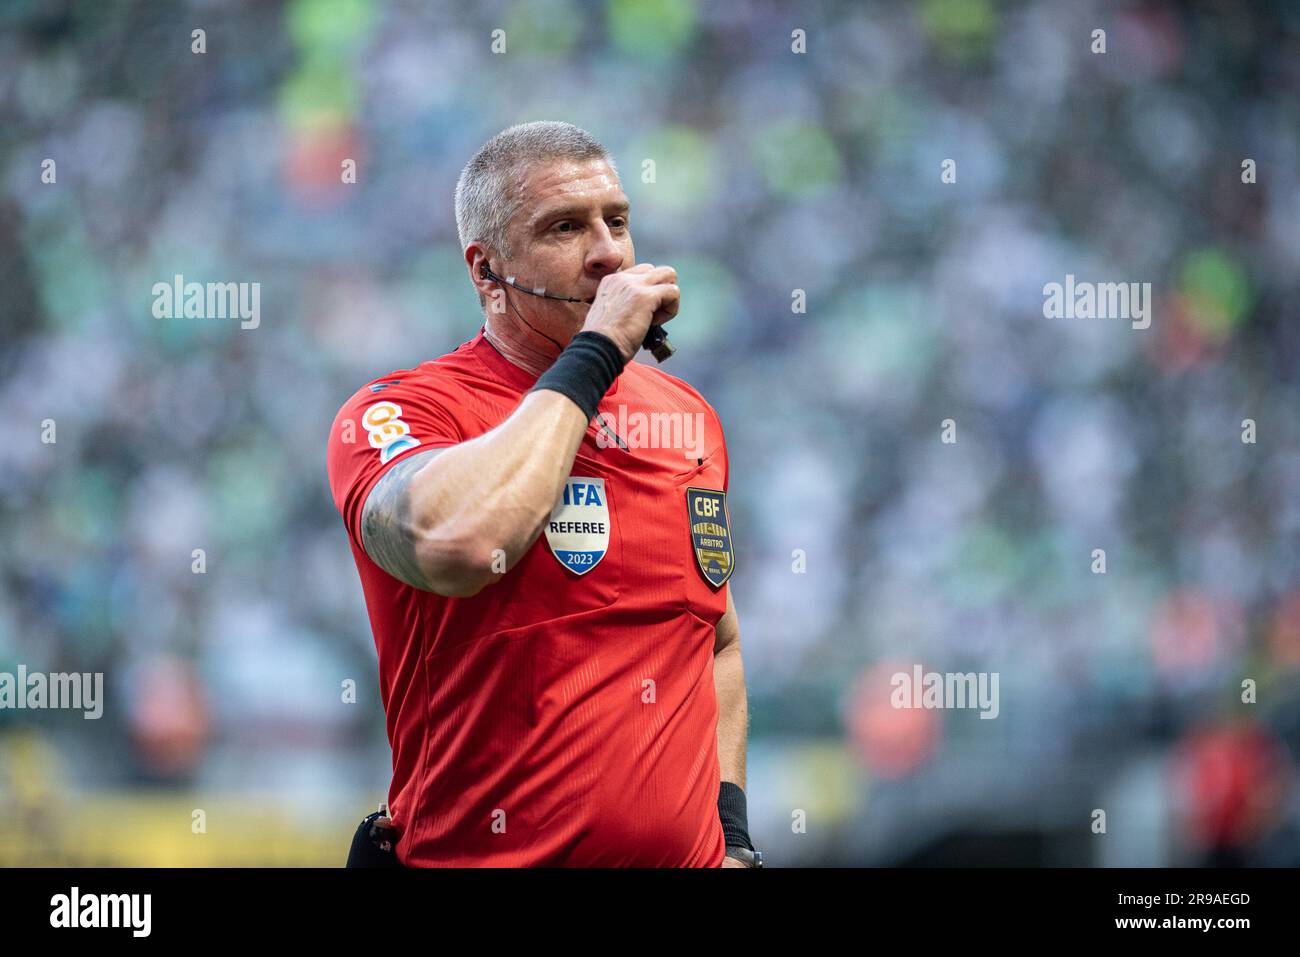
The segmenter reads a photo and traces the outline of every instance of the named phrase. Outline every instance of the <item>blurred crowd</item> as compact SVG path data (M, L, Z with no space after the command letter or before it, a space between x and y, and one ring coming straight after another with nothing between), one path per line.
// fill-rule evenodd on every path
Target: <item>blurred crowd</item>
M0 15L0 529L0 668L105 673L105 717L0 710L0 803L32 807L58 793L257 792L307 811L334 803L363 813L387 791L388 758L369 626L344 529L327 493L324 439L337 408L364 381L455 349L483 322L457 240L451 195L460 169L486 138L517 121L561 118L590 131L612 151L630 199L638 258L677 267L683 294L668 371L696 385L721 415L729 446L736 596L750 697L749 830L775 863L1300 863L1300 789L1293 780L1300 730L1300 8L1284 3L1205 6L933 0L898 5L677 0L447 4L252 0L240 3L7 3ZM1001 714L894 709L888 677L913 666L1000 675ZM180 274L197 281L261 283L261 324L154 317L152 286ZM1153 323L1044 316L1044 286L1067 278L1152 284Z

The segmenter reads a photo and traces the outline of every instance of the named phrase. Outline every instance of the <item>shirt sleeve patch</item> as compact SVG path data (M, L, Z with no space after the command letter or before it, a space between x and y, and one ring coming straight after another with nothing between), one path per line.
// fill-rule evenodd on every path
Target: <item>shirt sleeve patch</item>
M409 425L402 418L402 409L398 404L390 401L382 401L370 405L363 414L362 423L368 434L368 440L371 447L379 450L381 463L386 463L398 452L420 445L419 439L412 435Z

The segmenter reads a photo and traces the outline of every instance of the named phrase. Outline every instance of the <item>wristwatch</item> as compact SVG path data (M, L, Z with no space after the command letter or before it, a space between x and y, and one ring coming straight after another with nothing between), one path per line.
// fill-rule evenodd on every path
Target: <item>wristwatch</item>
M763 859L761 851L753 850L739 846L727 846L725 852L725 856L741 861L748 867L755 868L759 868L763 867Z

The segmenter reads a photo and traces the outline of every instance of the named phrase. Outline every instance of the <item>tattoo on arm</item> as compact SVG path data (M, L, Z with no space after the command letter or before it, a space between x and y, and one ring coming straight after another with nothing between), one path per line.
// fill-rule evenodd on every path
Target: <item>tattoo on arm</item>
M390 575L407 584L423 590L433 590L417 562L414 529L412 524L409 485L412 476L430 461L430 457L442 449L432 449L406 457L389 469L371 491L364 505L361 521L362 545L368 556Z

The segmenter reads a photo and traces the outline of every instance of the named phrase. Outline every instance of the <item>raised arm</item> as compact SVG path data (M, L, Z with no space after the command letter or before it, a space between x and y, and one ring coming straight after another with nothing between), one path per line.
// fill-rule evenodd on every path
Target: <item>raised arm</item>
M588 423L579 407L559 392L541 391L528 394L505 422L479 437L451 447L412 454L396 463L378 482L366 500L361 519L362 544L371 559L390 574L411 586L450 597L472 596L498 577L492 568L502 549L506 569L512 567L537 538L561 491Z
M395 463L370 492L361 514L362 544L370 558L388 573L414 587L451 597L473 596L515 564L539 536L558 499L599 398L636 351L653 318L665 321L676 313L680 295L673 269L643 264L603 278L581 331L599 333L593 342L571 344L504 422L477 438L450 447L411 454Z

